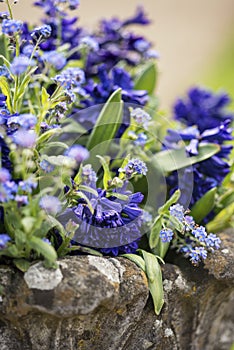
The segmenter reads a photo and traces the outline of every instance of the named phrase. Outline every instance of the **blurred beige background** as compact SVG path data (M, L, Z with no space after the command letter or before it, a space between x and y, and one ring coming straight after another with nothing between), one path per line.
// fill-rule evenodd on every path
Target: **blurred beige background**
M146 10L153 22L151 26L139 30L155 44L155 48L159 51L160 55L159 65L160 75L158 89L158 93L164 108L169 108L175 98L186 90L191 84L202 82L202 78L210 69L212 60L222 51L231 35L234 30L234 0L133 0L129 1L123 0L112 1L106 0L81 0L81 4L79 10L74 13L80 17L80 24L93 28L100 18L116 16L123 18L132 15L137 5L142 4ZM19 0L18 4L14 6L14 13L16 18L26 19L32 23L41 17L41 11L32 7L33 0ZM1 4L1 10L5 7Z

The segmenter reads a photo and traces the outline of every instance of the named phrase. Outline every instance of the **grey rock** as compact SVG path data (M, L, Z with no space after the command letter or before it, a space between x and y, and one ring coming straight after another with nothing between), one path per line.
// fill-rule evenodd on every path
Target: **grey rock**
M59 268L55 269L47 269L44 267L42 262L40 262L36 264L31 266L25 274L24 276L25 282L26 282L28 287L32 289L49 290L53 290L62 280L63 276L60 269Z
M25 275L12 267L0 266L0 283L3 291L0 302L0 350L166 350L228 350L234 340L233 334L234 324L234 274L232 265L234 241L227 234L223 234L223 247L208 259L204 267L194 268L184 258L163 267L165 298L165 304L160 316L156 316L153 310L152 300L148 296L148 287L145 275L136 265L124 258L105 258L89 256L71 257L61 259L58 270L46 270L41 263L33 265Z

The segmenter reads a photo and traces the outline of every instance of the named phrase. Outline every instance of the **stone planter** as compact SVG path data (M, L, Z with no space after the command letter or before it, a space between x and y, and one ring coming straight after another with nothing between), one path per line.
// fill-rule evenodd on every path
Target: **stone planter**
M160 317L154 314L151 300L148 296L147 280L139 268L125 258L102 258L90 256L70 257L60 260L58 270L45 270L40 262L32 267L25 275L10 267L0 266L0 283L2 291L0 306L0 350L143 350L147 349L152 350L228 350L234 340L233 330L234 326L234 270L233 265L234 249L234 234L222 234L223 244L221 250L216 252L207 261L204 267L194 268L184 260L180 259L172 264L166 264L163 269L165 296L165 303Z

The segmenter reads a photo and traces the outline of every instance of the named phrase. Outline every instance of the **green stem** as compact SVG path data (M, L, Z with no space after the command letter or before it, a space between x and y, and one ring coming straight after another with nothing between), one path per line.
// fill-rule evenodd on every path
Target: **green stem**
M16 76L15 81L14 93L13 102L13 108L14 112L17 112L17 95L19 84L19 78L20 77Z
M10 5L9 0L6 0L7 5L10 17L10 19L13 19L13 13Z

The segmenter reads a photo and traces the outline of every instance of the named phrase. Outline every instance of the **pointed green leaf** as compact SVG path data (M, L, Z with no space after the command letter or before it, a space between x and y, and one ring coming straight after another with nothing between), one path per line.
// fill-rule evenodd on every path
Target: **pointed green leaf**
M158 209L158 213L160 214L164 214L168 212L169 208L179 200L181 194L180 190L176 190L166 203L161 207Z
M213 220L206 225L207 231L210 232L215 233L220 232L224 229L232 226L233 225L234 217L234 203L231 204L219 212Z
M145 272L145 262L143 258L138 255L134 254L125 254L121 255L121 256L126 258L133 262L140 268Z
M217 187L213 188L209 191L199 200L195 203L191 210L191 212L190 214L194 219L196 223L200 223L211 211L214 207L215 203L215 198L217 191Z
M46 108L48 105L48 103L50 96L47 91L44 87L42 87L41 96L41 103L43 107L43 108L47 109Z
M160 238L159 236L162 226L162 218L161 216L157 216L155 220L151 229L150 235L149 238L149 245L151 249L155 248L157 245Z
M211 157L220 151L220 146L216 144L201 144L198 149L199 153L197 156L187 157L185 147L180 149L172 150L167 150L159 152L154 156L152 158L152 162L164 172L171 172L183 168L188 167L194 164L202 161L207 159Z
M109 143L111 143L106 141L113 139L122 121L123 103L121 100L121 89L118 89L112 94L104 106L90 135L87 146L88 149L91 150L96 146L100 145L94 153L102 155L106 154L109 147Z
M150 95L153 94L154 91L156 86L157 76L157 71L156 66L154 62L149 62L151 63L147 63L143 68L143 69L136 79L134 88L137 90L147 90Z
M145 262L146 270L146 274L148 278L149 288L151 294L153 299L155 311L156 314L159 315L161 310L164 303L164 297L162 279L161 267L156 256L143 250L141 250Z
M103 182L104 189L108 189L109 187L109 185L112 180L111 171L110 173L109 166L110 159L109 157L105 157L97 156L97 159L98 157L100 161L104 171Z
M11 93L10 88L8 84L7 80L4 76L0 76L0 88L2 92L7 98L7 106L10 111L11 111L11 104L10 106L11 98Z
M29 269L30 265L30 262L24 259L20 258L21 259L14 259L13 262L14 264L20 271L25 272Z
M54 248L49 244L45 242L41 239L33 236L34 237L31 237L28 243L31 248L39 254L43 255L45 259L51 262L55 262L57 258L57 254Z

